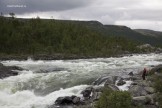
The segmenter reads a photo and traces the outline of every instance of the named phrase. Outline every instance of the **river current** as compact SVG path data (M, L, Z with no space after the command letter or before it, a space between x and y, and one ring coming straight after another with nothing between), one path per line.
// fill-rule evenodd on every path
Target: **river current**
M19 71L19 75L9 77L4 79L0 79L0 108L47 108L54 103L57 98L61 96L69 96L74 95L81 96L80 92L90 85L93 81L102 76L110 76L115 75L124 77L130 72L139 73L145 66L148 69L153 66L160 64L162 64L162 54L141 54L139 55L127 56L116 58L115 57L109 58L82 59L72 60L39 60L35 61L31 59L24 61L18 61L12 60L4 61L0 61L3 64L7 66L18 66L23 68L26 70Z

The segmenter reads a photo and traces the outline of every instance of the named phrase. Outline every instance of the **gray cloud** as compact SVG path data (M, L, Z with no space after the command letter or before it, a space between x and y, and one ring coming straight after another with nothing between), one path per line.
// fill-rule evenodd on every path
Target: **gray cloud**
M134 28L148 28L156 30L162 30L162 0L52 0L18 0L0 0L0 4L3 4L2 8L0 5L0 10L2 10L5 12L15 11L15 13L18 13L16 17L36 17L37 15L41 17L42 18L49 18L52 16L57 19L78 20L97 20L103 23L104 24L119 24L128 26ZM25 8L8 8L4 7L5 6L9 4L19 4L17 3L22 4L28 6Z
M83 7L84 7L90 4L93 0L88 0L90 1L84 0L0 0L0 11L4 13L15 12L13 13L20 14L27 13L38 12L55 11L62 11L76 8Z

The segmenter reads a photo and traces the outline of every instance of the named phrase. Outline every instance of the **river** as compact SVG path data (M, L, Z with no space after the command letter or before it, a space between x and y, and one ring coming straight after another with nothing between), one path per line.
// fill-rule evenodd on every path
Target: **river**
M127 56L116 58L102 58L88 59L66 60L39 60L35 61L31 59L24 61L14 61L16 60L1 61L1 63L7 66L18 66L23 68L26 70L19 71L19 75L9 77L4 79L0 79L0 108L46 108L54 103L57 98L61 96L69 96L74 95L81 96L80 92L87 87L96 79L102 76L111 75L109 76L115 75L125 77L129 72L134 71L132 72L136 73L140 72L144 67L148 68L155 65L162 64L162 54L138 54L140 55Z

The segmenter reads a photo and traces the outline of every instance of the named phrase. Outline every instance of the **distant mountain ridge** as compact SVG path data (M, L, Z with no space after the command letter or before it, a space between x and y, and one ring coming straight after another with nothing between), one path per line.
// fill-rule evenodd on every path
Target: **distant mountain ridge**
M161 31L157 31L146 29L134 29L135 31L140 33L144 35L156 37L159 38L157 37L162 37L162 32Z
M117 36L123 37L137 41L143 43L149 43L147 44L162 46L162 32L150 30L144 29L132 29L126 26L118 25L104 25L101 23L97 21L74 21L77 23L83 23L88 27L99 32L105 36L114 36L119 37Z

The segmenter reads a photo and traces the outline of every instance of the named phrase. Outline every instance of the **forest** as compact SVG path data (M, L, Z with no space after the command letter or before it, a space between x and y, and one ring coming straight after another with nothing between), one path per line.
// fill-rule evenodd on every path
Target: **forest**
M60 54L69 55L87 56L100 57L106 57L119 54L129 53L133 53L142 52L135 46L139 45L139 43L120 36L103 36L103 34L102 33L87 26L83 23L77 23L74 21L64 21L52 19L40 19L39 17L30 19L20 19L12 17L5 17L1 16L0 19L0 54L3 55L37 55L41 54L50 55Z

